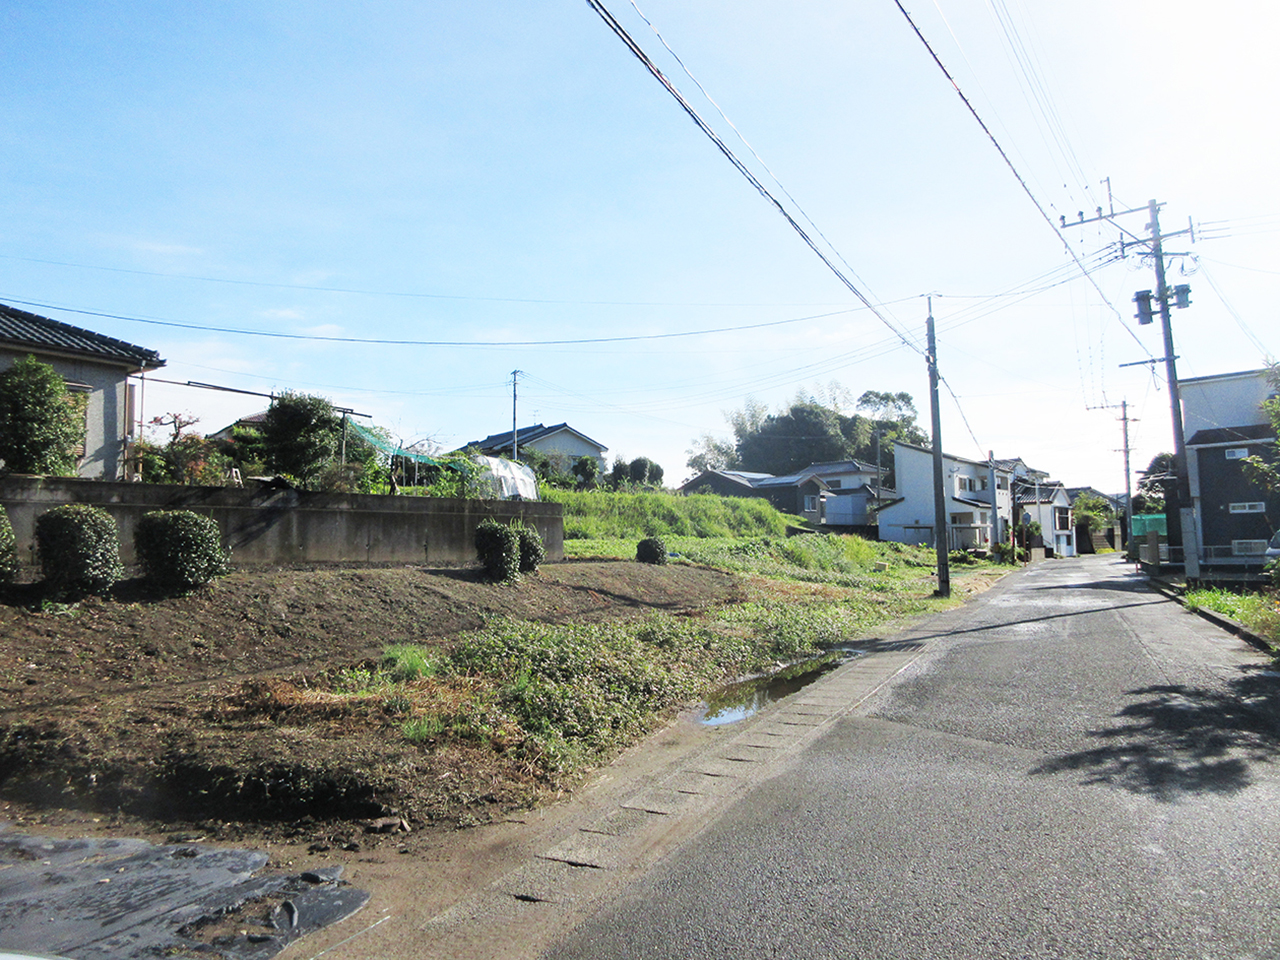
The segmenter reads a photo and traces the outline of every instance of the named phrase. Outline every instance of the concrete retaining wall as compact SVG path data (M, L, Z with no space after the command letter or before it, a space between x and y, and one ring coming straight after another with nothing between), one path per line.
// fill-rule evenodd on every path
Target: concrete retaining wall
M181 486L11 475L0 479L0 500L14 528L21 561L35 564L34 527L38 514L65 503L86 503L106 509L119 525L123 562L132 565L134 528L141 514L158 509L188 509L215 518L236 565L353 561L368 562L455 563L475 561L474 529L482 519L519 520L538 530L544 542L548 560L563 560L562 505L542 502L472 500L302 492L290 489Z

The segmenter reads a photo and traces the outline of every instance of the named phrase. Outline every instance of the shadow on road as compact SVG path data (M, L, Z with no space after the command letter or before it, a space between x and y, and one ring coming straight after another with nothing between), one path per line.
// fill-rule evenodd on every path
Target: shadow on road
M1089 734L1101 741L1101 746L1051 759L1033 770L1033 775L1075 771L1085 773L1084 783L1106 783L1168 802L1185 793L1233 793L1251 785L1253 765L1270 762L1280 744L1280 677L1265 667L1241 667L1241 675L1220 692L1177 685L1150 686L1128 692L1134 701L1117 713L1118 724Z
M1065 589L1080 590L1102 590L1127 593L1145 593L1157 596L1145 579L1132 578L1120 579L1113 578L1083 582L1072 582L1068 584L1046 584L1019 588L1031 593L1044 591L1059 592Z
M935 633L918 635L913 639L918 642L935 639L987 632L995 632L1013 626L1025 625L1078 617L1096 613L1103 613L1164 602L1160 597L1150 600L1134 603L1100 606L1013 620L995 619L990 622L960 629L943 630Z

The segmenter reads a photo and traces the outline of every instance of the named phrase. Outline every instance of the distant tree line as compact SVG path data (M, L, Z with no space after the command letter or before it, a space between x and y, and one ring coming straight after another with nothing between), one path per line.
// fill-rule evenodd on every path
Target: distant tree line
M742 409L725 413L733 435L727 438L704 434L693 443L687 464L692 470L732 469L781 475L792 473L814 463L854 459L875 465L878 457L886 471L885 486L893 486L893 440L928 447L930 438L916 425L917 411L910 393L867 390L853 401L851 392L834 382L825 390L799 393L787 407L771 413L765 406L749 396Z

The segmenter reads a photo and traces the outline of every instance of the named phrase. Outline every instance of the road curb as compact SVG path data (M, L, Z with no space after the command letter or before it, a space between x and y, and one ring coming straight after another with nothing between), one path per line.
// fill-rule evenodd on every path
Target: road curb
M1178 589L1171 584L1148 576L1149 585L1159 593L1176 602L1188 611L1229 632L1265 653L1274 656L1280 656L1280 651L1265 638L1255 633L1243 624L1221 613L1201 607L1191 607Z

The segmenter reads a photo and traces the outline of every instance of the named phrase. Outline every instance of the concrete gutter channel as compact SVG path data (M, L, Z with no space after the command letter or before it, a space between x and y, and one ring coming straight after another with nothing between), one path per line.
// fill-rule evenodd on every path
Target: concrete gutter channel
M591 806L588 818L546 836L544 846L521 866L427 921L420 929L430 935L414 946L416 957L513 957L513 944L520 944L521 956L536 955L544 940L535 931L560 932L588 913L590 906L702 829L723 808L779 768L834 721L852 711L922 654L921 644L908 642L856 658L749 718L732 725L709 727L693 746L645 782L622 790L607 803Z

